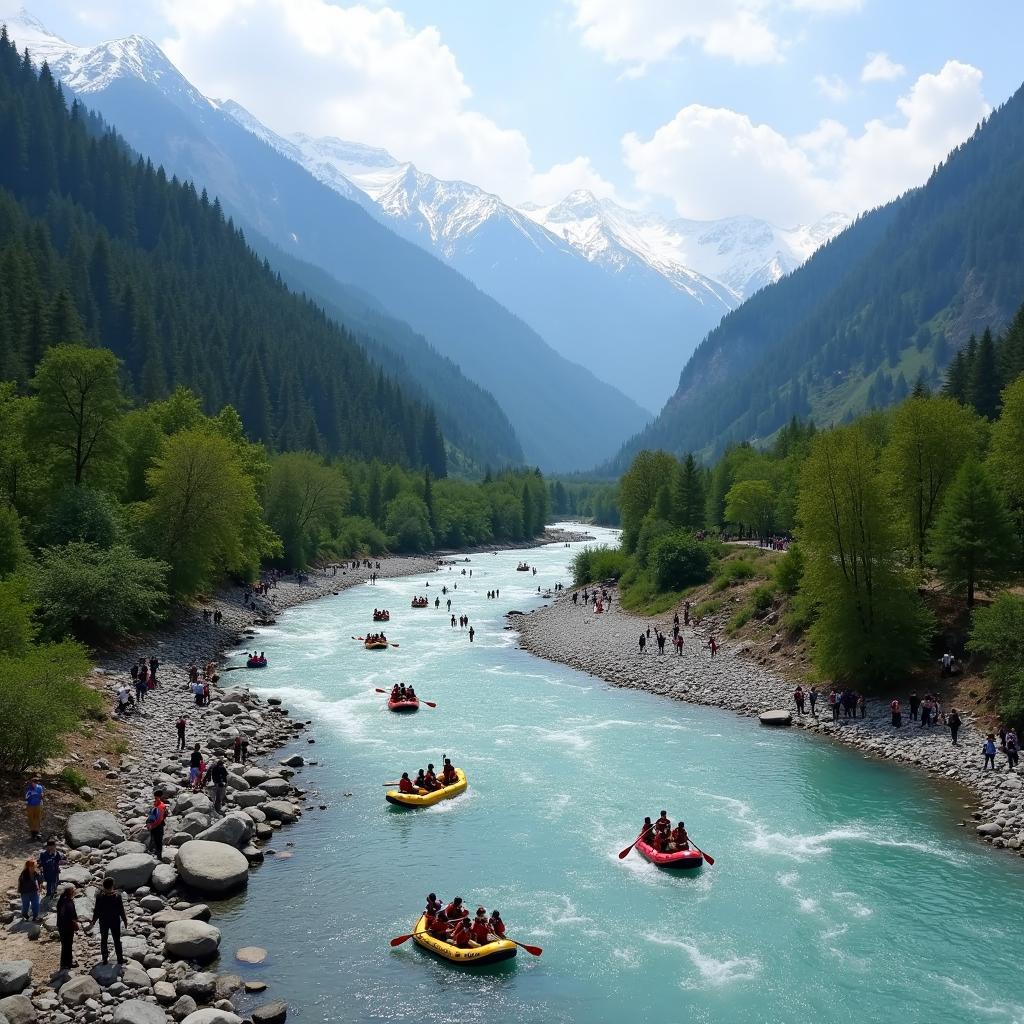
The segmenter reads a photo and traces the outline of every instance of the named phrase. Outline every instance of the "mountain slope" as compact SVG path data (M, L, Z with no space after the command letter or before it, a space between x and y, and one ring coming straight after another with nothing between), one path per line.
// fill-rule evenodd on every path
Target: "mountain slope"
M134 146L178 175L199 182L219 197L227 212L289 254L320 267L341 282L367 294L456 363L468 377L491 392L513 424L529 460L549 469L572 470L606 457L648 418L640 407L584 369L559 356L530 328L455 272L383 226L362 207L331 190L199 94L155 47L145 74L137 74L136 61L123 59L126 48L138 57L142 51L123 41L83 51L73 47L53 63L56 75L72 77L90 101ZM598 410L585 431L551 431L548 419L563 402L573 408ZM17 22L12 28L16 40L21 30Z
M310 449L367 459L377 457L446 474L445 448L433 410L409 397L370 362L350 336L310 303L288 291L225 218L219 205L132 155L124 143L76 103L69 111L60 87L46 70L38 77L0 31L0 379L26 386L45 348L64 342L109 346L122 361L126 387L140 400L156 400L181 384L195 391L212 414L228 402L236 408L249 435L281 450Z
M393 230L444 260L531 325L563 355L590 367L599 378L614 384L646 408L658 408L671 391L664 374L649 369L680 365L700 339L737 300L731 291L684 267L656 265L620 245L617 259L595 259L526 212L515 209L496 196L466 182L441 180L393 158L385 151L330 138L317 139L297 133L289 143L281 139L279 150L300 162L319 180L347 196L354 184L376 203L382 218ZM235 105L228 108L250 131L266 131Z
M939 166L925 185L864 216L821 249L799 270L751 298L708 336L683 371L677 391L653 424L628 444L613 465L621 466L638 448L660 446L677 452L720 449L728 441L767 437L793 414L829 423L902 397L921 373L932 381L973 331L1005 325L1024 296L1024 90L1020 90Z

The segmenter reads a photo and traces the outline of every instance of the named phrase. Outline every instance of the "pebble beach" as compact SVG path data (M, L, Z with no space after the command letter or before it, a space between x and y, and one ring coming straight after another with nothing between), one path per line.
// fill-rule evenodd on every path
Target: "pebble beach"
M709 625L684 627L682 656L675 655L669 643L661 656L653 642L640 654L638 639L648 626L671 633L672 611L650 620L621 609L615 589L610 610L595 614L592 606L574 605L570 589L559 593L551 604L527 614L511 613L508 617L522 647L537 656L573 667L618 687L638 689L669 698L755 716L774 709L791 712L791 725L853 747L868 756L900 762L971 793L972 805L964 807L962 823L981 840L1024 857L1024 786L1019 772L1006 770L1005 758L999 754L996 771L983 771L982 745L985 736L966 714L957 747L952 744L949 730L940 725L923 729L905 713L902 729L893 728L887 700L867 700L865 718L842 719L835 725L822 695L816 715L795 713L793 683L746 657L747 644L729 641L716 629L717 652L713 657L708 645Z

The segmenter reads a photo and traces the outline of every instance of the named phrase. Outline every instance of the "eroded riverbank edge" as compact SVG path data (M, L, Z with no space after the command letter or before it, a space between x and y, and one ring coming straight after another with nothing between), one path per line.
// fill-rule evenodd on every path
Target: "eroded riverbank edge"
M573 604L571 590L565 590L546 605L527 613L509 612L508 625L517 632L519 647L540 658L569 666L610 684L752 717L770 709L791 709L793 725L831 741L855 748L865 756L895 762L926 774L963 806L965 796L969 804L959 822L973 834L993 846L1024 857L1024 784L1016 771L983 771L981 747L985 737L966 714L958 745L953 747L948 729L940 726L924 730L914 721L899 729L892 727L887 701L868 700L866 717L832 723L824 694L818 705L818 716L796 714L793 698L794 683L742 656L739 645L714 634L719 646L714 657L708 645L710 633L699 625L683 627L683 652L658 654L653 639L655 627L671 635L672 611L648 618L622 610L614 590L610 610L595 614L592 605ZM641 654L638 637L650 627L652 640Z

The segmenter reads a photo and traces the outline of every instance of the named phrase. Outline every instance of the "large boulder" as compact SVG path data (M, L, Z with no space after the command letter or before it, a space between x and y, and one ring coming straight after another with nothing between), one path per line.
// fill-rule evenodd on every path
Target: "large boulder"
M216 990L217 975L210 972L198 972L182 980L176 985L176 990L179 994L191 996L198 1004L207 1003L213 1000Z
M243 808L253 807L261 803L266 799L268 794L258 789L244 791L235 791L233 794L234 801L237 806Z
M250 787L249 783L243 776L233 773L229 773L227 777L227 788L237 791L247 791Z
M789 726L792 722L792 715L788 710L782 709L765 711L759 715L759 720L762 725L773 726Z
M259 788L272 797L278 797L287 795L291 791L292 787L288 780L277 778L270 778L261 783Z
M193 840L182 845L176 854L175 865L180 877L188 885L200 891L219 894L233 891L247 884L249 867L248 862L241 852L223 843L203 840Z
M113 1012L113 1024L167 1024L166 1012L157 1004L140 999L131 999L121 1003Z
M197 1010L186 1017L181 1024L242 1024L242 1018L231 1012L210 1007Z
M301 767L306 763L303 755L295 754L281 760L279 763L284 766L289 767Z
M253 822L240 814L229 814L214 823L196 836L197 840L223 843L235 847L240 847L247 843L252 833Z
M32 965L31 960L14 960L10 961L0 961L0 997L19 993L31 983Z
M152 919L152 924L158 928L164 928L169 924L175 921L194 920L209 921L212 915L209 907L204 904L196 904L185 910L179 910L167 908L156 913Z
M148 884L157 863L156 859L148 854L142 853L129 853L113 859L106 867L106 874L114 879L115 885L126 890L132 890Z
M153 987L153 993L158 1002L164 1005L170 1005L175 1002L177 995L175 987L173 984L167 981L157 981Z
M151 876L149 884L156 893L167 893L178 883L178 874L173 865L160 863L156 865Z
M62 866L60 873L60 881L63 883L71 883L78 887L86 886L92 879L92 873L89 868L83 865L73 865L68 867Z
M67 1005L75 1007L80 1006L90 999L98 999L101 992L100 987L96 980L88 976L78 976L71 978L62 985L59 991L60 1000Z
M37 1016L37 1011L31 1000L26 996L18 994L0 998L0 1017L4 1018L10 1024L32 1024Z
M280 821L284 823L290 823L296 821L299 815L298 809L292 804L286 801L280 800L272 800L261 804L261 808L269 821Z
M98 847L104 842L118 843L127 839L119 820L109 811L91 811L77 812L70 815L65 826L65 835L70 846L75 847L85 846Z
M217 974L215 986L215 995L217 999L228 999L237 991L243 987L243 980L238 974L230 973Z
M267 771L257 766L253 766L243 771L242 776L249 786L257 786L271 777Z
M215 956L218 950L221 936L219 929L202 921L175 921L168 924L165 931L165 955L175 959L186 959L207 960Z
M173 808L174 815L183 815L192 811L198 811L208 815L212 810L212 801L203 793L184 793L176 799Z

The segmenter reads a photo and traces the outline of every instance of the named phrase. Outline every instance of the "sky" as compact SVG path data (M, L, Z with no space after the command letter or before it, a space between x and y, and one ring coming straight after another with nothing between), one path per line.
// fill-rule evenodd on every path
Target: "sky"
M53 32L82 45L136 32L154 39L205 95L236 100L281 135L299 131L377 145L439 177L471 181L513 202L553 203L578 187L635 207L699 220L750 214L784 227L811 223L832 210L854 215L925 181L933 166L1022 84L1017 42L1024 31L1024 3L1008 0L702 0L365 0L361 5L340 0L31 0L25 6Z

